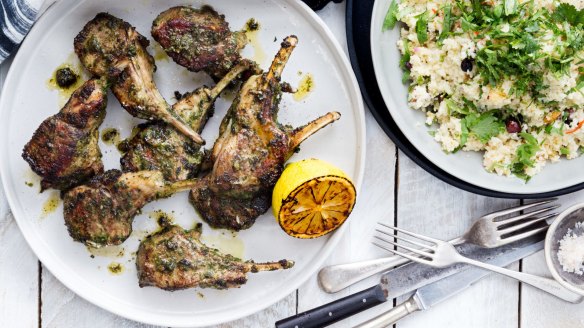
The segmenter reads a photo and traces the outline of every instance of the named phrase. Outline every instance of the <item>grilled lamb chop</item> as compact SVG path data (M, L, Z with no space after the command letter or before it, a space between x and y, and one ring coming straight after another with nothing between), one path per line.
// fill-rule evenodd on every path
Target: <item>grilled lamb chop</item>
M81 32L75 37L74 44L75 51L85 68L93 75L107 78L112 83L111 87L113 92L124 108L133 116L149 120L162 120L172 125L179 131L198 143L204 143L202 138L173 112L169 105L159 92L153 80L153 75L156 68L153 57L146 51L149 41L140 34L128 23L107 13L99 13L94 19L87 23Z
M156 199L167 197L181 190L187 190L194 185L193 180L187 180L174 183L165 182L162 175L159 171L144 171L128 173L123 173L118 170L110 170L93 178L88 184L79 186L68 191L64 197L64 217L69 233L74 240L79 241L93 247L97 247L120 244L128 238L132 231L132 220L146 204Z
M198 174L202 161L205 156L200 146L177 131L171 126L163 122L158 121L139 125L137 133L130 139L124 142L125 153L121 160L121 166L124 171L160 170L168 182L193 178ZM183 96L173 107L173 111L195 131L200 133L206 122L211 115L215 100L227 85L245 71L254 67L254 62L243 60L236 66L212 89L205 86Z
M240 59L240 50L247 44L247 38L244 32L231 32L224 16L219 14L212 8L207 6L197 9L186 6L180 6L171 8L163 12L154 20L151 33L155 40L160 43L170 57L177 63L194 72L204 71L217 80L224 76Z
M255 263L251 261L244 261L231 255L223 254L218 250L209 247L200 242L201 226L200 223L194 230L187 230L175 225L164 227L161 231L149 236L141 242L137 254L137 267L140 287L153 286L170 291L196 287L221 289L236 288L246 283L248 272L271 271L291 268L295 263L287 260L264 263Z
M101 159L101 152L98 145L99 135L98 129L105 117L107 101L107 88L105 80L92 79L86 82L74 92L69 100L59 113L50 117L43 121L34 134L31 140L25 145L22 156L29 164L33 171L42 177L41 186L41 191L50 188L66 190L87 180L93 176L103 172L103 165Z
M197 182L190 194L191 202L207 222L213 227L237 230L249 228L258 216L266 212L270 206L272 189L283 170L284 163L304 140L320 129L340 118L340 113L331 112L301 127L295 129L277 123L278 106L282 93L280 79L284 67L297 42L295 35L285 39L280 50L267 73L252 76L242 87L240 93L230 108L228 113L221 123L220 134L214 145L211 156L213 163L213 170Z

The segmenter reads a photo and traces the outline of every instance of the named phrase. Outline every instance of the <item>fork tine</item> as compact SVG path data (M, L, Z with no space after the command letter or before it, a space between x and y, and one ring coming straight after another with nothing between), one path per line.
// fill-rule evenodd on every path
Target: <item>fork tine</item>
M496 221L495 223L497 227L508 224L523 220L524 219L546 212L556 209L560 207L560 205L555 205L553 206L548 207L541 209L540 209L527 213L510 218L499 221Z
M394 250L383 245L378 244L374 242L372 242L375 246L379 247L394 254L408 259L414 262L429 264L431 263L431 260L429 260L415 256Z
M381 222L377 223L389 229L391 229L416 238L429 242L436 243L436 244L440 242L441 241L430 237L429 237L421 235L405 230L392 226L386 224Z
M424 251L400 244L386 239L382 237L377 236L373 236L376 238L380 240L388 243L398 247L423 256L431 257L432 255L433 254Z
M396 235L398 234L395 235L379 229L375 229L376 231L386 235L390 236L399 240L402 240L408 243L427 249L431 249L433 247L431 246L422 244L412 240Z
M558 213L551 213L538 218L535 218L526 222L516 225L510 226L498 231L500 235L505 234L511 233L522 229L534 224L548 219L554 217L558 215Z
M545 226L540 228L525 232L517 235L513 235L508 237L501 237L501 239L505 239L505 243L511 243L531 236L535 235L548 229L549 227L550 226Z
M557 200L557 198L552 198L550 199L544 200L528 204L502 210L501 211L493 212L483 216L484 217L490 218L492 219L498 217L507 215L516 212L547 204L553 202Z

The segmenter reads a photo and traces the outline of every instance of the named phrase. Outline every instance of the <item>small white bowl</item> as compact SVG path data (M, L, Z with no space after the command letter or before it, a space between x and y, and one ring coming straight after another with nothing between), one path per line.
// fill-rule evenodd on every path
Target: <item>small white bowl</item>
M562 267L559 262L557 254L559 249L559 242L566 234L568 229L573 229L577 222L584 222L584 202L570 207L562 212L554 221L548 229L545 240L545 254L547 265L553 276L561 285L574 292L584 296L584 275L578 275L574 273L570 273L563 271Z

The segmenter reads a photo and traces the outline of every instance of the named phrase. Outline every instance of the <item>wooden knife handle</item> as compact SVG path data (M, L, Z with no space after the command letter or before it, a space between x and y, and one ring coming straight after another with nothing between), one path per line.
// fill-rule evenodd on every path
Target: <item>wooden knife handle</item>
M315 328L327 326L331 324L382 303L386 301L386 297L380 285L378 285L338 300L319 307L276 322L275 325L276 328Z

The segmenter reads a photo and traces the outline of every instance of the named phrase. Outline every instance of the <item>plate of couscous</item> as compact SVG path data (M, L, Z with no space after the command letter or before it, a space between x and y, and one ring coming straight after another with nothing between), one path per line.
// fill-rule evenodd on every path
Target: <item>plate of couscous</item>
M409 0L377 0L373 10L371 32L371 52L378 84L391 116L409 141L429 160L444 171L472 185L503 193L524 194L549 193L584 182L581 155L584 151L584 0L539 0L535 1L501 0L482 2L475 0L445 0L431 1Z

